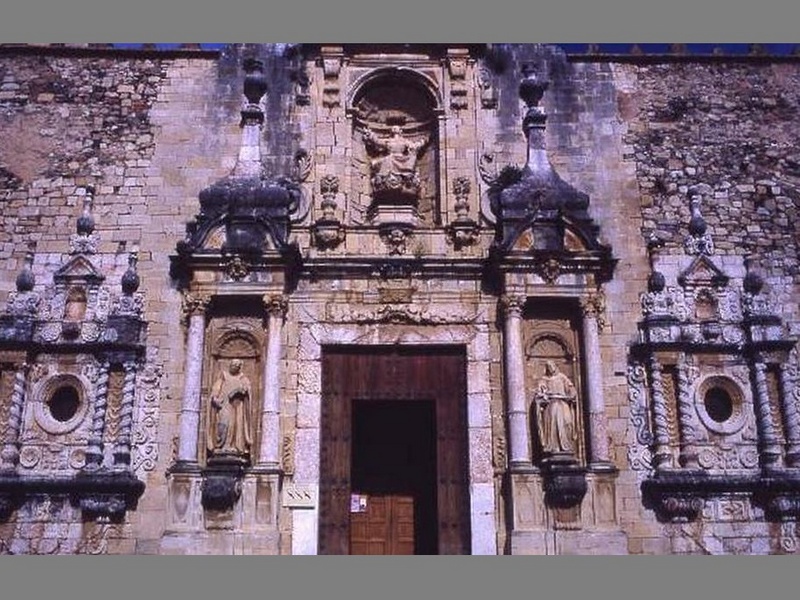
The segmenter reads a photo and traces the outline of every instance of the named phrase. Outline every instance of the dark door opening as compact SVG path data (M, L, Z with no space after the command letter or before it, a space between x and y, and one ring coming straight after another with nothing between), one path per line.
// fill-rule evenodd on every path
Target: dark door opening
M436 474L436 415L434 402L421 400L354 400L352 416L351 491L351 554L438 554Z

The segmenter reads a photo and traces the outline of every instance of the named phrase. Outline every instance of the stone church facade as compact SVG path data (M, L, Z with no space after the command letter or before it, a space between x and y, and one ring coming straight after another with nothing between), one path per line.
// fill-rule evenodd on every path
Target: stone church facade
M800 63L796 57L568 56L556 47L519 44L268 44L228 46L223 51L0 46L0 552L8 554L777 554L796 553L800 507L800 395L797 348L800 331L798 241Z

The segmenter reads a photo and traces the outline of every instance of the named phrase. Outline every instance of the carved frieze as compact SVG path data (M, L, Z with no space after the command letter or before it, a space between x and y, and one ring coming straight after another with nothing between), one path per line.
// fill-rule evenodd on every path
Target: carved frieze
M356 323L360 324L385 323L428 325L447 324L467 324L475 322L479 316L476 308L464 308L458 305L451 305L385 304L371 308L359 309L337 303L329 303L326 307L325 315L327 321L337 323Z

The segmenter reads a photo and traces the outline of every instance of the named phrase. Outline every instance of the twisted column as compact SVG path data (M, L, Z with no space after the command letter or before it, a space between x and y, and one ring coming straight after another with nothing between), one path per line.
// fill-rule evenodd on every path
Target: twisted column
M509 430L509 451L511 467L529 466L531 462L529 430L525 391L524 358L522 344L522 311L526 298L522 296L506 296L501 299L501 305L505 315L505 328L504 332L505 352L505 368L508 404Z
M21 419L25 396L28 365L24 362L16 372L14 380L5 438L0 459L0 471L14 471L19 459L19 435L21 427Z
M672 455L670 447L669 424L669 419L663 385L663 370L659 360L655 355L651 355L650 360L651 389L653 413L654 447L653 467L658 470L671 467Z
M268 336L263 367L263 398L261 414L261 438L258 459L258 464L268 468L280 468L280 447L281 443L280 428L280 366L282 325L287 309L287 299L281 295L265 295L263 300L267 314L267 324Z
M766 366L761 356L754 356L751 365L754 375L756 412L758 431L758 442L759 458L762 468L772 468L781 466L781 450L773 420L766 377Z
M105 360L101 363L95 384L94 403L91 430L87 448L85 470L94 471L102 468L103 458L103 437L106 419L109 374L110 364Z
M183 304L183 312L188 321L188 328L183 393L179 425L179 435L178 462L197 463L201 397L202 367L204 349L205 323L205 313L211 298L203 296L194 296L186 293Z
M130 465L131 459L130 455L131 451L131 435L133 420L133 414L135 395L136 365L135 361L128 361L123 364L124 373L119 430L114 455L115 466L126 468Z
M680 433L680 446L679 461L681 466L686 469L699 470L698 453L696 444L697 440L697 432L692 414L694 407L689 387L689 381L687 369L687 363L685 354L681 353L679 359L677 374L678 384L677 396Z

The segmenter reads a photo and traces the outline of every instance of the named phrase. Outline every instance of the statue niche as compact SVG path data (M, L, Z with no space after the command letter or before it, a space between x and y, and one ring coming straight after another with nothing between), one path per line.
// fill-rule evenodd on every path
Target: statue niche
M437 176L437 161L435 119L436 100L415 75L388 73L377 77L365 84L355 97L353 105L354 143L354 160L361 176L361 187L358 194L360 208L373 222L381 220L382 207L389 207L388 213L393 217L385 220L405 220L416 225L418 221L432 224L436 220Z
M527 348L526 354L529 362L528 377L530 382L529 415L534 462L549 461L583 463L585 451L582 426L583 414L581 402L581 389L576 367L579 363L570 343L565 339L564 334L571 339L574 335L567 323L551 321L541 328L547 330L537 334ZM564 329L557 333L555 329Z
M534 400L536 407L536 417L539 439L545 455L575 455L576 447L575 405L577 397L577 393L574 385L570 378L560 371L553 360L546 360L545 365L545 374L538 380Z
M231 359L226 368L221 370L211 392L210 399L208 437L208 450L211 460L216 458L249 460L252 443L250 419L252 396L252 386L249 379L242 371L242 361L238 359Z
M254 411L258 405L258 381L250 378L258 372L257 365L258 358L257 341L244 331L228 330L217 342L215 352L209 358L209 380L210 386L207 398L205 437L205 446L208 465L245 465L252 463L256 434Z

